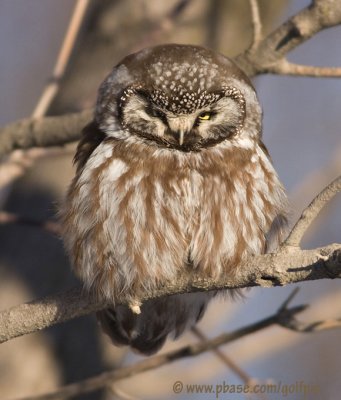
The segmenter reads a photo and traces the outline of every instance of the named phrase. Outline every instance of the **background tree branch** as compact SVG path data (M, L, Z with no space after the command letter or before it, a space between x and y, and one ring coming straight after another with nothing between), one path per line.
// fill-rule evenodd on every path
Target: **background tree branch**
M22 398L16 400L52 400L69 398L76 395L84 394L126 378L169 364L187 357L195 357L208 351L216 349L221 346L241 338L247 335L257 332L270 326L276 324L280 325L289 329L297 323L295 316L307 307L304 305L288 308L290 297L282 304L274 314L261 320L232 332L224 333L212 339L209 339L183 347L167 353L154 356L129 366L106 372L79 382L67 385L53 392Z
M0 156L7 154L16 149L28 149L32 147L47 147L66 144L75 141L79 139L82 128L92 119L93 110L86 110L79 113L68 114L61 116L48 117L36 119L27 118L13 123L6 126L0 130Z

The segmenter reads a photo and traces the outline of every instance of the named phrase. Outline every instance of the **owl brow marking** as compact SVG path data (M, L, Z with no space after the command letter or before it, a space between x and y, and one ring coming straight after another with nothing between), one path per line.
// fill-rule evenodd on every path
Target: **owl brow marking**
M246 104L245 99L241 91L234 87L227 86L222 88L225 92L225 96L231 98L236 101L236 102L239 107L241 112L241 116L238 124L235 131L235 134L239 133L243 126L246 115Z

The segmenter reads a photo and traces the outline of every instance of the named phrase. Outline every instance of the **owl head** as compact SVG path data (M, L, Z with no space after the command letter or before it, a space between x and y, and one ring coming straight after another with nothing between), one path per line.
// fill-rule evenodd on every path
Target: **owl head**
M184 152L198 151L215 146L234 146L251 147L261 134L261 109L254 89L248 78L231 60L220 54L199 46L168 44L145 49L123 59L113 70L100 86L95 118L101 130L107 135L121 140L130 140Z

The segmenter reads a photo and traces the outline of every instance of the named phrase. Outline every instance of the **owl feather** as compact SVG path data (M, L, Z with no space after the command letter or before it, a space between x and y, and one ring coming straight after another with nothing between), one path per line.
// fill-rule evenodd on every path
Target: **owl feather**
M139 314L135 314L126 304L139 304L143 295L175 281L180 275L193 273L203 277L215 278L234 275L244 260L253 255L263 253L278 242L286 222L287 202L285 192L274 169L265 146L261 140L261 110L254 88L244 73L227 58L203 47L184 45L163 45L143 50L127 57L116 66L100 87L94 121L85 129L75 157L77 172L68 192L63 209L64 242L70 255L75 273L84 283L85 287L112 306L96 314L102 326L115 345L127 345L144 354L152 354L160 349L169 335L177 337L201 318L215 293L190 293L149 300L143 303Z

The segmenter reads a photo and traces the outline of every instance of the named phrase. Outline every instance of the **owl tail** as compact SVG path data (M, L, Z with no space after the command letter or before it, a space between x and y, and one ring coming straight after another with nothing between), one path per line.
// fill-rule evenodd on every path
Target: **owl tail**
M208 302L216 295L212 292L208 293L192 293L175 295L163 298L149 300L143 303L140 314L135 314L126 306L118 306L106 309L97 313L97 317L105 333L108 334L112 341L116 345L129 345L135 350L145 355L150 355L156 353L164 344L169 334L176 338L186 330L195 325L202 317L207 307Z

